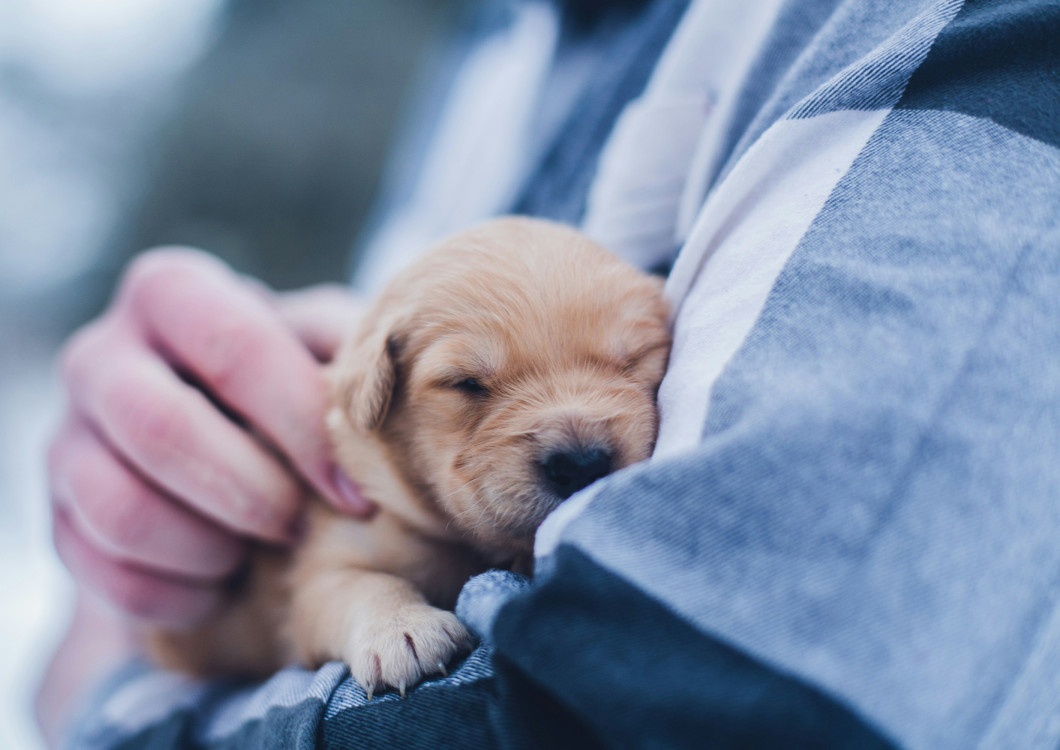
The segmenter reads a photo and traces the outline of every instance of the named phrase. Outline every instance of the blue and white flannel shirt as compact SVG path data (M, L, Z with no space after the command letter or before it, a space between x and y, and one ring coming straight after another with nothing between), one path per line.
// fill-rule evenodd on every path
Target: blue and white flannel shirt
M129 664L98 691L69 738L71 748L297 748L778 747L1051 748L1060 747L1060 1L1044 0L651 0L632 5L591 34L593 75L564 123L537 153L508 209L580 223L632 258L672 269L668 289L676 307L674 355L660 394L663 419L657 456L595 484L560 507L539 531L535 581L496 571L470 581L457 611L483 642L449 677L427 681L408 694L367 697L339 663L312 672L291 666L262 684L198 683ZM702 53L703 66L689 65L689 50Z

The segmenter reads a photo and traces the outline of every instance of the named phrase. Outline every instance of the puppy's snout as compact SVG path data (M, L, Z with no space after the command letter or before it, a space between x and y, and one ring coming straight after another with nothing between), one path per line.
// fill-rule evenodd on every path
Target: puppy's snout
M548 454L541 463L541 472L546 484L556 495L565 500L577 491L612 472L613 456L608 450L598 447L579 446L573 449L557 451Z

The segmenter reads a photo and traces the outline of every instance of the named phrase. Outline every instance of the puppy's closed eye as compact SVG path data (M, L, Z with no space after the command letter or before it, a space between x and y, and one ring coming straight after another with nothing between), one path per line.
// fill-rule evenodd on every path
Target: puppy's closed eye
M485 385L477 377L468 376L450 383L449 387L454 389L470 397L478 399L486 397L490 395L489 388Z

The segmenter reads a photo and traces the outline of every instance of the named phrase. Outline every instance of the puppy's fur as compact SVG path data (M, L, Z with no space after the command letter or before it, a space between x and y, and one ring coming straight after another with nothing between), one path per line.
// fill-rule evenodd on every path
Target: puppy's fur
M635 270L573 230L539 220L509 218L491 222L447 240L392 283L376 301L361 326L330 367L335 401L327 422L341 464L381 510L368 522L344 518L319 501L311 507L306 539L293 554L260 549L248 580L222 615L191 632L153 634L152 651L161 664L196 673L268 674L294 658L312 665L341 657L366 691L393 686L401 690L436 672L469 646L469 634L449 610L464 580L490 566L528 566L535 528L564 497L601 474L649 457L657 429L655 398L669 352L668 313L659 282Z

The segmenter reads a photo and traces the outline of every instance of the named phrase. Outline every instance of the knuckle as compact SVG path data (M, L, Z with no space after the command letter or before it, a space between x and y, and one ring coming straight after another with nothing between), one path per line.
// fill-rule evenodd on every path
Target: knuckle
M47 447L45 460L46 472L46 483L50 502L54 505L62 505L76 500L72 476L75 450L66 435L61 432L55 436Z
M150 515L146 510L144 503L134 494L117 495L105 506L106 510L99 518L100 530L112 544L121 549L134 550L143 547L152 527Z
M47 447L45 461L47 474L51 484L55 484L58 478L67 472L67 438L66 427L59 430L51 439Z
M83 519L95 532L112 546L122 550L134 550L142 547L152 529L151 502L148 488L139 485L115 463L107 466L100 463L100 457L82 453L72 459L69 474L70 491Z
M209 274L216 272L219 262L203 252L189 248L171 247L159 247L142 252L129 263L122 278L120 295L135 308L139 307L157 297L161 287L168 289L185 289L198 287Z
M105 338L105 330L102 320L97 320L83 327L74 333L60 350L59 355L59 368L62 379L65 383L69 384L82 380L91 367L101 361L100 350Z
M135 551L143 549L153 527L150 504L145 492L128 485L117 485L110 487L98 484L76 487L74 491L86 519L100 536L118 550Z
M134 449L139 455L162 459L178 454L186 443L187 427L187 418L166 399L162 397L150 385L131 377L117 377L101 396L101 410L109 415L115 431L124 437L128 449Z
M207 254L192 248L176 246L160 246L145 250L134 257L127 266L123 278L124 283L134 285L149 281L159 276L166 277L175 273L179 274L189 270L193 272L216 266L217 261Z
M198 354L197 369L202 377L220 391L254 376L256 369L255 365L260 362L266 347L254 322L241 315L219 312L210 319L202 321L202 325L195 326L190 334L195 340L191 346Z
M261 321L243 306L233 303L235 277L222 284L218 274L225 267L214 258L193 250L159 249L146 252L131 264L124 288L124 300L137 316L149 309L166 313L154 323L165 328L164 337L178 350L188 366L212 385L225 384L234 379L247 377L247 364L259 361L268 344ZM178 299L180 304L169 304Z

